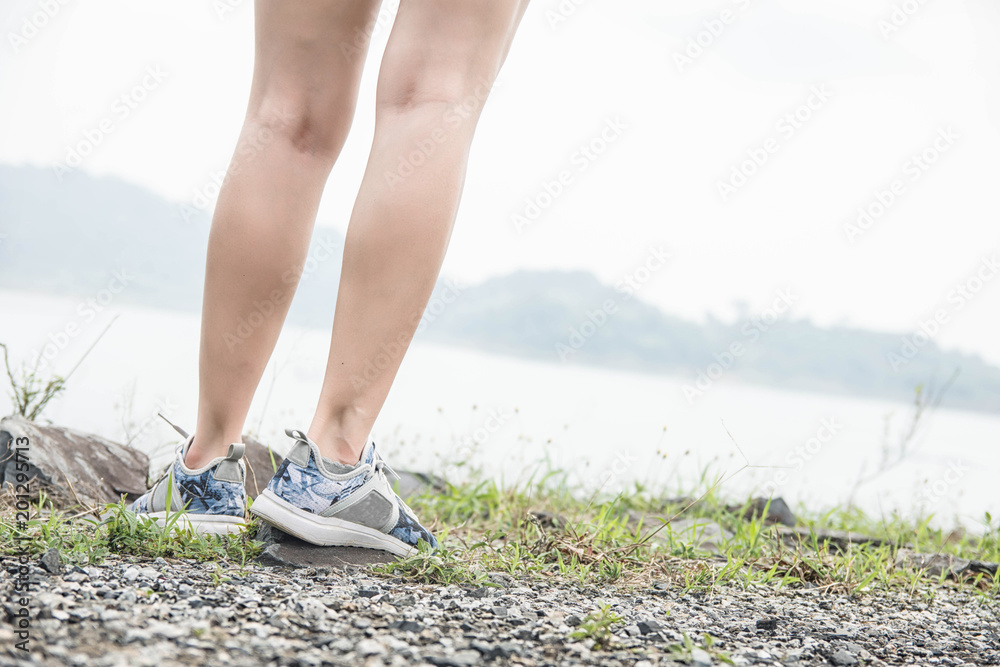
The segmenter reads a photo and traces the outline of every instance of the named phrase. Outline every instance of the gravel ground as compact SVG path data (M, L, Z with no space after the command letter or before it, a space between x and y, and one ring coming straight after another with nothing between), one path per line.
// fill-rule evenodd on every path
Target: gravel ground
M684 634L699 638L706 632L718 639L712 650L725 651L736 665L894 664L963 665L1000 664L998 617L972 596L943 587L934 589L934 597L879 594L853 598L810 589L776 591L727 589L705 595L685 595L664 585L642 590L515 581L504 575L492 575L499 587L470 588L416 585L373 577L359 569L323 571L252 566L240 574L233 570L220 573L231 580L216 584L216 566L177 561L136 562L112 557L101 566L71 567L54 576L33 564L30 577L38 582L33 596L30 653L17 652L11 623L14 561L6 559L0 580L7 621L0 625L0 664L75 665L365 665L566 665L637 666L686 664L703 667L724 662L700 649L681 656L670 649ZM606 603L625 620L614 627L614 646L608 651L593 650L593 641L568 638L585 615Z

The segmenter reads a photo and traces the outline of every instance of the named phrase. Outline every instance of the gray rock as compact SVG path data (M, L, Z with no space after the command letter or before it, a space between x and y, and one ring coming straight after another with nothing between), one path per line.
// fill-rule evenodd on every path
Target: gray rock
M51 574L59 575L62 570L62 566L60 554L57 548L49 548L39 559L41 567Z
M760 630L774 632L778 627L780 618L767 618L765 619L758 619L755 624L756 629Z
M258 559L261 565L298 568L334 568L341 569L348 566L388 563L396 560L395 556L384 551L351 547L324 547L311 544L286 533L265 523L254 538L266 545Z
M399 496L406 501L423 494L438 494L447 492L447 484L440 478L432 474L415 472L399 471L398 474L400 478L398 481L394 480L394 488Z
M641 634L644 635L662 631L662 626L657 621L650 619L638 621L636 625Z
M758 518L765 515L765 507L767 511L764 520L768 523L778 523L787 526L795 526L797 521L795 514L790 509L785 501L781 497L771 499L761 497L752 499L743 516L748 520ZM736 506L736 510L741 509Z
M371 639L366 639L361 641L357 644L356 651L360 656L366 657L374 655L384 655L386 651L385 647L378 641Z
M418 633L422 631L423 625L415 621L409 620L402 621L397 621L389 625L392 629L397 629L402 632L409 632Z
M830 661L835 665L843 667L849 667L858 663L857 658L847 651L841 649L837 651L830 657Z
M814 533L820 544L826 543L835 549L845 550L854 545L871 545L877 547L885 543L882 539L854 532L801 527L778 526L777 530L785 542L797 546L801 541L811 545Z
M516 582L514 578L508 574L501 572L490 572L487 576L491 582L505 588L511 588Z
M251 499L255 498L267 485L277 468L283 462L283 457L269 447L248 434L243 434L242 439L245 446L244 459L247 468L246 481L246 488L247 494Z
M128 501L145 492L147 487L148 459L143 453L96 436L61 427L41 425L16 416L0 419L0 486L15 484L18 447L16 443L18 438L27 438L28 446L20 451L20 456L27 456L29 480L35 480L30 486L32 499L37 499L39 490L43 489L57 508L68 508L80 505L99 505L116 502L123 494Z
M935 577L945 576L952 579L962 579L980 574L995 576L998 570L998 564L964 559L948 554L925 554L915 553L906 549L901 549L897 554L896 567L905 567L924 571L926 576Z
M479 651L470 649L459 651L452 655L434 656L426 656L426 661L438 667L471 667L481 663L481 655Z
M668 524L668 529L672 532L674 540L684 542L697 549L713 553L718 553L722 542L732 539L733 535L716 522L707 519L697 518L675 520ZM655 536L659 538L663 535L662 531Z
M713 663L711 656L704 650L695 646L692 650L691 655L692 664L696 667L710 667Z

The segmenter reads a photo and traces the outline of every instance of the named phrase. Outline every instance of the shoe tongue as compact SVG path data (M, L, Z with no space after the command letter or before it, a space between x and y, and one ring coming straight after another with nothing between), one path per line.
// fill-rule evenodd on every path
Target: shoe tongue
M374 460L375 454L375 446L373 441L369 440L362 452L361 457L359 463L372 464Z

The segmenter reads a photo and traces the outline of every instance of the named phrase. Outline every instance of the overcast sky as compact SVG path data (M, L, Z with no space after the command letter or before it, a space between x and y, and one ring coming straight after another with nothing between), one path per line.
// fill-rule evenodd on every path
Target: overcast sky
M990 282L989 257L1000 256L996 195L1000 169L1000 17L995 0L896 1L918 11L893 15L894 2L878 0L820 0L808 3L773 0L582 0L569 16L558 13L574 0L536 0L531 6L480 124L460 217L444 271L451 276L474 282L518 269L588 269L610 284L644 263L650 244L669 250L673 258L640 289L641 297L683 317L736 319L740 300L755 314L774 300L777 289L790 289L797 297L795 314L822 323L910 333L939 310L947 316L936 341L1000 362L1000 275ZM122 177L176 201L190 201L228 164L244 113L252 66L252 4L250 0L66 1L51 18L39 16L45 1L5 2L0 49L0 162L53 166L108 117L113 128L81 165L89 173ZM372 137L374 80L388 28L377 30L353 131L327 188L318 224L344 230ZM518 227L511 218L565 170L571 183L530 224ZM877 213L885 212L865 228L845 228L864 206ZM147 90L125 115L119 98L145 80ZM602 133L612 141L592 160L578 150L593 141L598 151ZM966 300L956 297L970 279Z

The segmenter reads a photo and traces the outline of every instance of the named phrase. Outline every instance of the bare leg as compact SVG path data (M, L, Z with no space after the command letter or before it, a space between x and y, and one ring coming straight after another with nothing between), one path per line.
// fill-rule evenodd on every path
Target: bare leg
M500 68L527 3L523 0L402 0L381 66L376 103L376 128L372 150L347 233L328 364L317 410L308 434L327 457L350 465L357 462L435 284L452 230L465 177L469 149L482 106Z
M186 456L186 465L196 469L215 457L224 455L229 442L240 442L244 423L255 391L276 342L303 265L323 188L352 122L367 44L359 50L356 38L374 18L378 0L312 0L308 2L257 0L255 68L247 114L239 143L218 199L209 240L202 320L199 378L199 404L195 439Z

